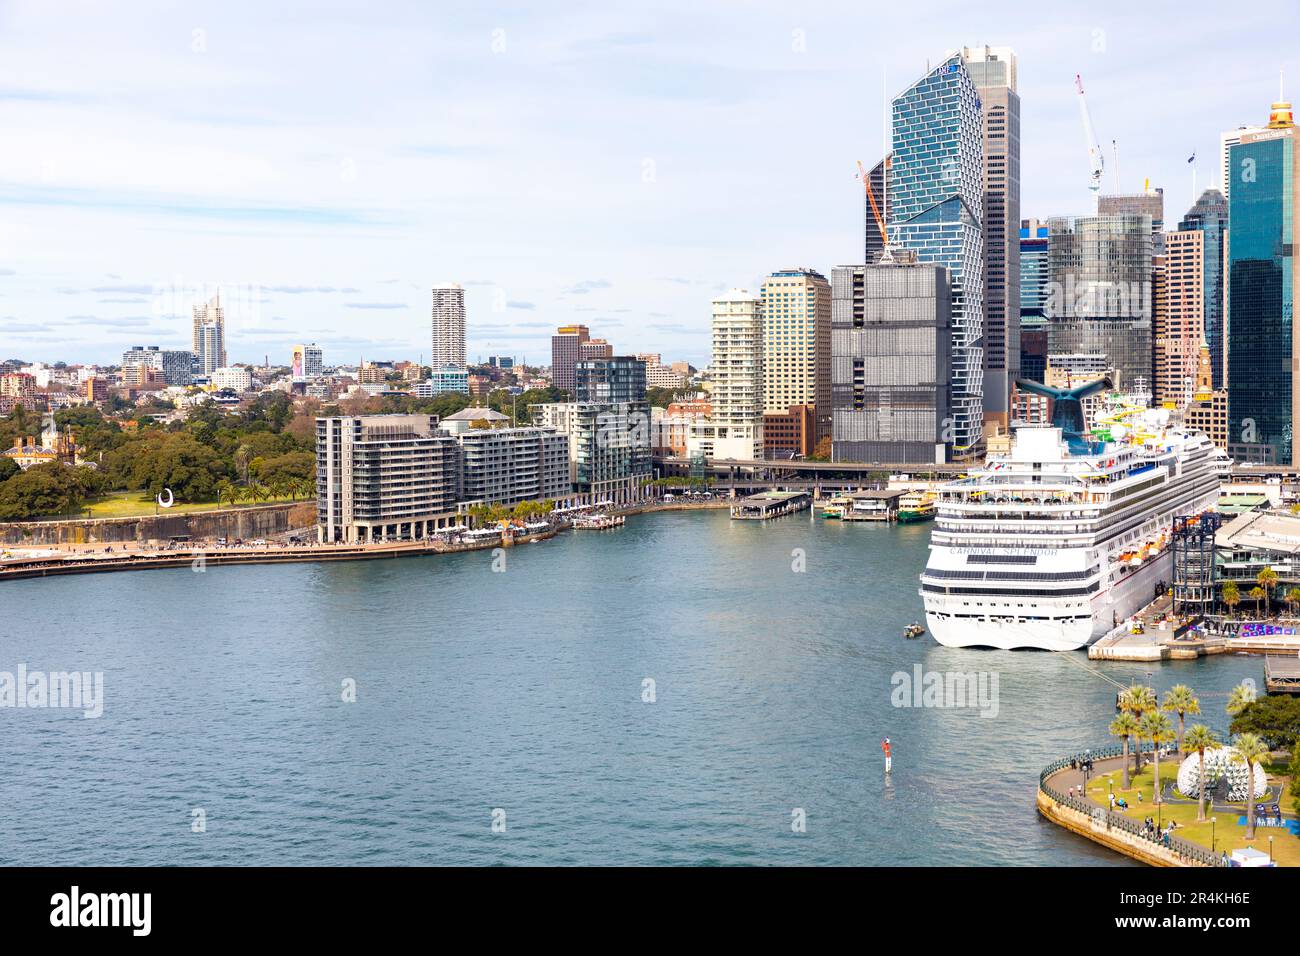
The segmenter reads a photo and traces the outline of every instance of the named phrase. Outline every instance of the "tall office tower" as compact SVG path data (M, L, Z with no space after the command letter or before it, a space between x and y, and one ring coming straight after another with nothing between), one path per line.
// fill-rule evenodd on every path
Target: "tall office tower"
M220 303L219 291L209 302L192 307L193 328L192 333L192 351L201 370L207 360L216 360L211 369L227 366L224 332L224 311ZM201 348L205 334L202 329L212 325L216 330L214 347L216 351L205 359Z
M814 411L813 445L831 433L831 288L825 277L812 269L798 268L774 272L765 280L761 290L763 325L763 412L775 415L786 414L792 406L811 406Z
M864 190L865 248L865 262L869 264L877 261L884 251L885 243L880 224L886 214L885 195L887 169L892 160L891 152L885 159L877 163L868 173L868 182L869 190Z
M1267 127L1247 126L1240 126L1235 130L1223 132L1220 136L1221 150L1220 191L1226 202L1230 199L1231 176L1230 171L1230 148L1240 143L1243 135L1262 131Z
M318 539L322 542L358 543L423 539L457 522L455 505L459 497L461 454L457 440L439 429L437 417L422 415L378 415L374 416L317 418L316 428Z
M450 366L465 367L465 352L466 334L464 292L462 286L456 283L446 283L432 287L432 342L430 360L431 367Z
M983 428L984 246L982 215L984 181L983 120L978 92L956 52L892 100L892 145L894 157L889 176L889 226L891 242L915 251L918 261L947 266L952 293L951 410L953 421L953 456L967 459L981 453Z
M1020 327L1020 377L1043 383L1046 369L1047 343L1047 323L1045 308L1050 273L1048 259L1048 227L1035 218L1021 220L1019 247L1020 257L1020 300L1019 305Z
M951 438L946 433L951 414L949 381L952 334L951 292L946 269L936 264L918 264L915 255L907 250L895 262L836 267L832 272L833 292L833 461L933 464L948 461Z
M590 341L589 330L585 325L561 326L551 338L551 362L552 384L554 388L572 392L576 389L574 373L576 363L581 357L581 346Z
M1140 193L1132 194L1098 195L1097 216L1135 216L1146 215L1150 220L1153 239L1153 254L1157 255L1163 253L1164 209L1164 200L1162 187Z
M646 401L646 363L641 359L629 356L583 359L576 364L575 373L576 402L614 403Z
M763 334L762 299L742 289L734 289L712 301L712 356L711 361L713 409L709 420L692 425L688 448L708 458L746 460L762 460L764 447L762 390L763 380Z
M1209 348L1213 379L1212 390L1223 389L1226 371L1224 348L1224 308L1225 300L1224 261L1228 224L1228 203L1218 190L1207 189L1178 224L1179 231L1197 230L1202 233L1203 318L1206 344Z
M206 323L197 328L196 337L198 345L195 355L194 369L196 374L209 377L219 368L228 367L223 364L225 355L223 326L215 323Z
M1046 304L1049 362L1052 355L1103 354L1119 376L1118 387L1126 390L1139 388L1139 378L1149 390L1152 367L1152 317L1153 243L1150 220L1146 215L1049 218L1048 255L1050 282Z
M1162 278L1163 294L1156 297L1153 346L1155 370L1154 397L1156 402L1178 408L1186 407L1195 395L1201 348L1205 338L1204 233L1198 230L1180 230L1167 233Z
M1300 397L1300 376L1293 375L1293 356L1300 356L1294 320L1300 294L1293 268L1293 251L1300 214L1300 156L1289 102L1274 102L1267 129L1242 133L1240 143L1230 148L1231 183L1227 261L1227 379L1231 429L1230 453L1239 461L1284 464L1300 462L1295 423Z
M1010 47L963 48L963 62L979 94L983 118L984 186L983 203L984 251L984 367L983 394L985 418L1005 428L1009 421L1009 399L1012 385L1020 373L1019 311L1020 249L1018 230L1020 219L1020 102L1016 87L1016 56Z

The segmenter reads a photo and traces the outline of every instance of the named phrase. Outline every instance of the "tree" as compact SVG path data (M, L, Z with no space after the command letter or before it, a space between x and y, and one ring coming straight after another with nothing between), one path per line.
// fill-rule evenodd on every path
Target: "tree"
M1297 605L1300 605L1300 588L1292 587L1284 594L1284 599L1292 615L1295 614Z
M1265 589L1257 585L1248 592L1248 597L1255 601L1257 606L1264 602L1267 597L1267 593Z
M1148 711L1154 709L1157 704L1157 699L1153 688L1135 684L1121 692L1119 702L1121 710L1129 712L1138 720ZM1140 772L1142 764L1141 736L1136 736L1137 745L1135 753L1134 774Z
M1231 692L1225 709L1228 714L1235 717L1247 708L1256 698L1256 691L1253 685L1244 683L1233 688Z
M1233 717L1229 729L1232 734L1250 733L1260 737L1272 749L1297 751L1300 743L1300 698L1287 695L1265 695L1251 701Z
M830 461L833 454L833 444L831 436L824 436L816 445L813 452L809 457L809 461Z
M240 498L241 493L239 486L228 480L223 479L217 487L218 503L224 501L232 508L236 506Z
M1210 729L1205 724L1195 724L1188 731L1183 742L1189 750L1195 751L1199 756L1200 772L1200 791L1198 795L1197 818L1198 822L1203 822L1205 818L1205 796L1207 789L1205 777L1205 751L1218 746L1218 740Z
M1247 769L1247 790L1246 794L1247 828L1245 838L1250 841L1255 835L1255 817L1254 813L1255 797L1256 762L1268 755L1268 748L1255 734L1240 734L1233 743L1232 757L1235 762L1244 763Z
M22 470L19 466L12 458L6 457L0 457L0 482L3 482L17 474Z
M1152 742L1154 762L1153 767L1154 791L1155 795L1154 802L1158 804L1162 802L1159 769L1159 755L1160 745L1173 739L1173 729L1169 718L1158 710L1152 709L1145 712L1139 720L1139 733L1141 737Z
M1123 773L1122 788L1126 790L1131 788L1129 757L1130 740L1138 734L1139 726L1137 718L1131 713L1127 711L1121 711L1110 724L1109 731L1111 735L1121 738L1123 743L1122 771Z
M1182 755L1185 724L1185 717L1189 715L1195 716L1200 713L1199 701L1189 686L1179 684L1171 688L1166 694L1162 706L1165 711L1177 714L1178 720L1177 742L1179 754Z
M1270 567L1266 566L1257 574L1257 581L1260 587L1264 592L1266 608L1266 616L1271 616L1271 604L1272 594L1278 580L1278 574Z
M1221 593L1224 604L1228 606L1230 612L1234 612L1241 599L1240 590L1236 582L1230 580L1224 582L1221 589Z

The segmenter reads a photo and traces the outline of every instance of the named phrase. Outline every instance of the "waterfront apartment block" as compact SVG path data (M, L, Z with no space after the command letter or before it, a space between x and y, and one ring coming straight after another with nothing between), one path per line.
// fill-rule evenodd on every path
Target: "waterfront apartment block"
M456 522L456 503L459 497L461 454L457 440L439 430L436 415L380 415L372 416L317 418L317 479L318 537L321 542L362 543L421 539Z
M832 274L833 304L832 386L833 402L833 457L834 461L930 464L948 462L953 438L951 387L952 298L947 269L937 264L919 263L906 257L900 261L837 267Z
M1012 48L986 46L962 49L963 62L979 94L983 123L984 186L983 197L984 262L984 369L983 392L985 419L1004 430L1008 424L1010 391L1020 372L1019 312L1020 252L1020 102L1016 86L1016 58Z
M892 136L894 155L889 174L888 214L890 242L915 252L919 262L946 266L951 297L951 342L947 352L953 456L964 460L982 454L984 403L984 277L985 243L982 212L985 181L983 148L984 122L979 94L959 54L953 53L892 100Z
M1300 287L1296 281L1293 252L1300 215L1300 157L1290 102L1274 102L1267 129L1242 133L1238 144L1229 148L1232 174L1227 255L1227 377L1232 427L1239 430L1228 450L1237 461L1270 464L1292 464L1300 460L1300 437L1295 428L1296 413L1300 406L1300 377L1293 374L1300 324L1293 321L1300 303Z
M692 425L688 451L708 459L760 460L764 453L762 392L763 345L762 300L744 289L733 289L712 302L712 417Z
M534 423L543 428L554 430L568 440L570 482L576 495L588 503L612 502L619 505L630 503L640 498L642 483L652 477L651 413L645 402L597 403L593 402L542 403L533 407Z
M458 283L446 283L432 287L431 339L430 365L435 368L442 366L465 368L465 350L466 332L464 290Z
M567 497L571 492L568 437L551 430L533 427L516 428L473 428L456 433L454 437L461 447L462 474L460 495L463 503L500 504L510 506L523 501L540 501Z
M761 291L763 331L763 410L765 424L768 416L787 415L792 407L811 407L814 411L813 444L831 433L831 288L825 277L810 268L793 268L772 273L764 282ZM765 438L765 446L772 449L772 443Z

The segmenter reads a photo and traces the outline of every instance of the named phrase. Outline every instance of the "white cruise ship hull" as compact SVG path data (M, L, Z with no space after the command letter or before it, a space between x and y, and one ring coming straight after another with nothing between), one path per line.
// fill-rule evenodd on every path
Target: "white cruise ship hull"
M1014 616L995 609L985 618L952 617L945 613L950 597L925 595L927 629L938 643L948 647L1066 651L1078 650L1097 640L1152 601L1156 583L1171 580L1172 556L1168 551L1121 578L1114 587L1093 596L1086 603L1091 614L1080 620L1085 602L1038 600L1034 618Z

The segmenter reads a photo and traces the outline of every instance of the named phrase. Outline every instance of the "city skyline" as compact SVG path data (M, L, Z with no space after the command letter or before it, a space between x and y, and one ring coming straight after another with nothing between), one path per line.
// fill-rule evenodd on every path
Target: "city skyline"
M1092 202L1072 80L1081 71L1107 162L1103 191L1114 192L1111 139L1120 143L1121 192L1137 192L1145 178L1165 189L1167 222L1176 222L1193 203L1189 155L1196 153L1198 190L1217 181L1221 132L1265 120L1280 69L1295 74L1296 56L1273 31L1281 4L1244 11L1229 24L1172 21L1107 4L1067 17L1030 8L990 25L987 15L944 4L945 33L909 28L899 14L821 13L764 8L742 22L722 11L683 10L669 30L647 15L585 7L547 19L501 10L472 11L442 32L413 8L381 28L358 22L355 8L340 3L320 12L318 31L291 38L262 12L211 7L180 14L87 14L71 25L27 6L5 14L24 46L0 40L9 69L0 84L0 109L12 134L30 148L1 160L0 307L8 354L26 359L107 362L134 341L183 348L190 308L220 287L228 307L231 362L254 362L311 335L328 354L417 358L426 351L428 287L449 277L466 285L467 356L507 353L543 363L554 327L581 322L607 331L628 352L661 352L704 365L709 353L709 300L732 286L757 288L769 272L802 262L823 272L860 261L862 205L853 161L875 162L882 150L883 103L952 50L987 42L1016 50L1022 106L1022 216L1084 215ZM825 148L773 141L740 162L707 146L714 135L759 136L767 117L797 104L818 120ZM1205 80L1164 66L1181 51L1212 48L1222 54ZM115 55L112 64L60 56L59 49L83 46L80 31L97 31ZM893 25L890 49L865 48L848 25ZM313 38L349 28L349 46L319 58ZM66 64L56 81L45 79L34 50ZM770 206L759 214L751 196L760 189ZM559 110L581 88L581 110ZM508 103L504 88L529 90ZM1169 124L1150 123L1155 104ZM847 109L855 123L831 122Z

